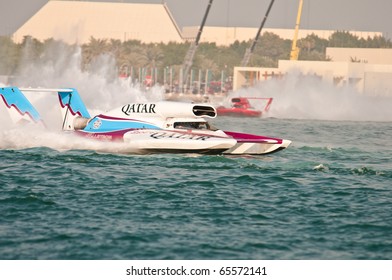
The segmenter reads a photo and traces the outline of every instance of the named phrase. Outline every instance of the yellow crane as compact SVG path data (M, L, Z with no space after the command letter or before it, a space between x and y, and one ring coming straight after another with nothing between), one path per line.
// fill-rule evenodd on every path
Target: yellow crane
M297 43L299 27L300 23L301 15L302 12L303 0L300 0L298 10L296 23L293 41L292 43L292 47L290 55L290 60L298 60L299 52L299 48L297 47Z

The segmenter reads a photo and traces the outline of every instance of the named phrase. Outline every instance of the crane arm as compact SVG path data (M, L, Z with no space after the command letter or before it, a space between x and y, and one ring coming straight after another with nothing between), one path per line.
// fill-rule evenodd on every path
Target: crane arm
M300 0L298 10L297 16L295 29L294 36L292 44L292 47L290 55L290 60L298 60L299 53L299 49L297 46L298 35L300 22L302 10L303 2L303 0Z

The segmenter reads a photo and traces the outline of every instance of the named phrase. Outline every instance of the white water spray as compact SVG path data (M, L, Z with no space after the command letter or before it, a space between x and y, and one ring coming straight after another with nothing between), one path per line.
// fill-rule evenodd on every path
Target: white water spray
M350 86L337 87L313 76L307 76L291 73L280 79L264 81L251 88L244 89L231 93L229 98L237 96L266 97L274 97L273 102L269 112L263 117L328 120L375 121L392 121L392 97L379 97L357 92L355 88ZM91 64L89 73L81 70L81 48L76 48L72 51L55 45L46 50L40 60L34 64L27 62L21 67L20 73L14 80L11 86L26 87L61 88L73 87L77 89L89 110L93 114L103 112L130 102L141 102L162 100L164 90L160 87L154 87L147 93L142 91L139 85L133 85L128 81L118 79L114 59L108 55L102 55ZM104 143L87 139L82 139L60 132L61 116L56 94L42 93L26 93L28 98L41 114L49 130L27 126L22 129L12 127L4 106L0 106L0 149L16 149L45 146L58 150L81 149L89 149L112 152L130 152L127 148L117 143Z
M14 86L26 88L76 88L80 94L89 111L93 115L107 111L127 103L136 102L150 102L162 100L164 91L162 87L156 86L150 89L147 93L143 91L138 84L131 84L129 80L120 80L117 76L114 58L109 55L101 55L90 65L91 71L81 71L81 49L76 47L71 51L55 43L46 49L39 61L34 63L28 61L22 62L20 73L13 79L12 84L2 86ZM61 116L57 94L53 93L27 92L26 90L25 95L41 115L48 129L43 129L28 125L22 128L11 125L11 121L6 111L5 105L0 104L0 149L13 149L43 146L58 150L79 149L91 149L100 151L133 152L119 143L104 143L92 140L72 137L61 132Z
M240 96L261 97L274 97L269 113L263 116L290 119L305 119L324 120L343 121L347 120L352 121L392 121L392 96L372 96L365 93L359 93L355 87L350 85L340 86L336 86L317 77L311 75L307 76L301 75L297 73L289 73L283 78L264 81L260 82L254 87L241 89L231 94L230 97Z

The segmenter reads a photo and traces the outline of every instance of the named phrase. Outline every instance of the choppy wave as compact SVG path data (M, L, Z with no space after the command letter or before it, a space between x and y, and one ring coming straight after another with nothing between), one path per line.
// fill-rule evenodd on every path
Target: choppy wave
M146 156L96 153L88 150L59 150L39 147L1 150L0 179L3 190L0 196L0 208L4 222L0 236L8 243L0 242L0 252L4 259L219 259L382 259L391 257L388 248L391 223L389 207L391 196L390 192L391 168L385 165L359 163L349 158L344 160L345 151L339 150L335 156L325 159L325 154L336 153L325 148L294 147L272 156L250 158L215 156L202 156L160 155Z

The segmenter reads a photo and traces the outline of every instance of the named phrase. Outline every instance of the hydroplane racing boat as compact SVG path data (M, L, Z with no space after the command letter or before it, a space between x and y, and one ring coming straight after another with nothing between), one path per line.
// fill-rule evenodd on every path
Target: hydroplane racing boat
M217 110L213 106L206 104L198 104L164 101L149 103L130 103L101 114L91 116L76 89L21 89L14 87L0 88L0 94L8 110L12 112L16 121L27 120L34 122L43 122L40 115L23 93L23 91L54 92L58 94L59 101L62 117L62 130L71 131L80 136L106 141L120 141L128 144L131 149L143 154L154 153L190 153L236 155L260 155L272 153L287 148L292 141L277 138L236 132L224 131L214 127L205 119L212 119L217 117Z
M236 97L231 99L231 107L227 107L221 106L217 107L218 116L219 115L225 116L248 117L258 117L262 116L263 113L268 112L269 109L271 105L273 98L264 98L240 97ZM249 101L249 99L254 99L266 101L263 109L262 110L256 109L252 107Z

